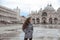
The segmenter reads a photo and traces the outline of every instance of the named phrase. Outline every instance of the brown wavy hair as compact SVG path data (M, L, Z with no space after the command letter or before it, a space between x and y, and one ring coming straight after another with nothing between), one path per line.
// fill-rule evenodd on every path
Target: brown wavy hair
M31 17L30 17L28 18L27 18L22 27L23 30L28 27L28 26L30 23L30 21Z

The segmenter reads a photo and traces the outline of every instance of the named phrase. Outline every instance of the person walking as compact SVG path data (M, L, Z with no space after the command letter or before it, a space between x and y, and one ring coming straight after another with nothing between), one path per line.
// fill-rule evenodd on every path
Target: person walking
M23 25L22 30L23 28L23 31L25 34L24 40L29 40L27 39L32 40L33 32L33 30L32 19L30 16L29 18L27 18Z

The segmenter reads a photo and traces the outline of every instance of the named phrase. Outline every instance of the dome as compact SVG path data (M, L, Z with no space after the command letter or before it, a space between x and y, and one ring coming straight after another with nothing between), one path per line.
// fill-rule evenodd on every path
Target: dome
M57 11L58 15L60 12L60 8L58 8Z
M54 11L56 10L52 7L51 3L50 6L48 3L47 7L44 8L44 10L50 11Z
M60 11L60 8L58 8L57 11Z

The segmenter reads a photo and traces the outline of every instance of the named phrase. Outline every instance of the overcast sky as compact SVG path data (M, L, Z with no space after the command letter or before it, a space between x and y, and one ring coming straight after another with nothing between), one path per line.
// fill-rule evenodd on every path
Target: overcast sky
M41 9L39 8L44 8L48 5L46 4L53 4L51 5L55 8L53 9L58 9L56 8L60 7L60 0L0 0L0 4L12 9L16 8L18 6L20 8L21 12L20 14L26 16L28 15L30 11L35 11Z

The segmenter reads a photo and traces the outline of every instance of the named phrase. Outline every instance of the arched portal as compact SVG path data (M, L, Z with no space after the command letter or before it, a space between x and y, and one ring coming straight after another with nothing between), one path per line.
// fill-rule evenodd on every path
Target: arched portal
M58 18L54 18L54 23L57 24L58 20Z
M42 23L44 24L48 23L46 21L46 17L43 17L42 19Z
M35 24L35 19L31 19L33 20L33 24Z
M38 25L40 23L40 19L38 18L36 20Z
M52 24L52 18L49 18L49 23Z

